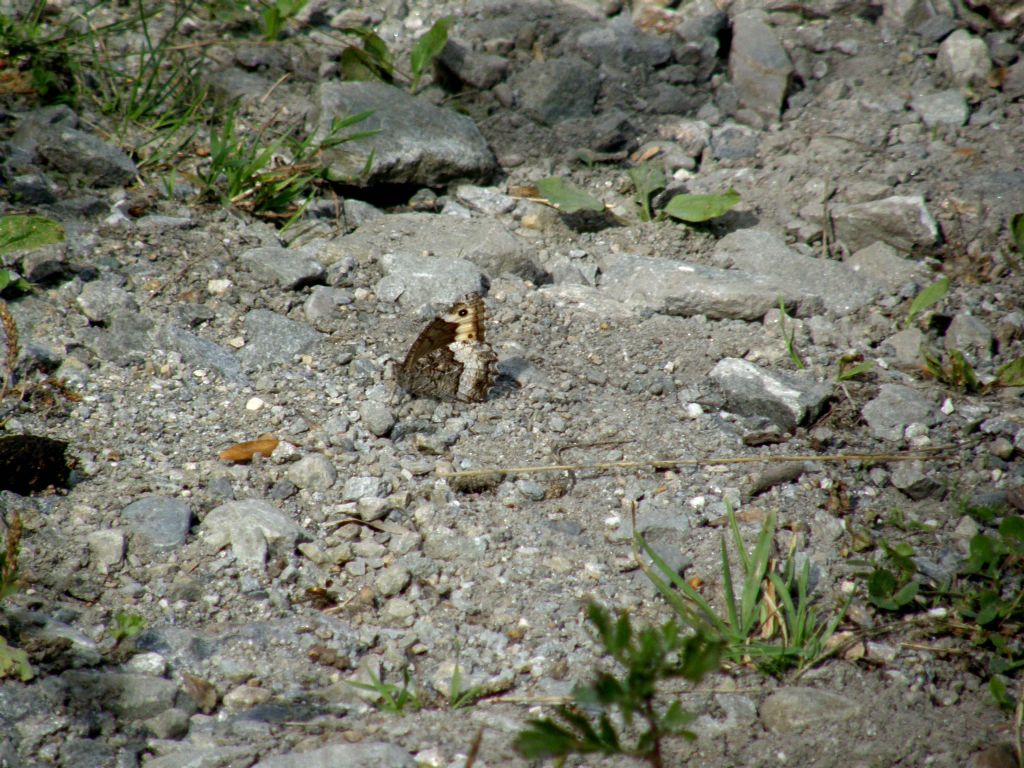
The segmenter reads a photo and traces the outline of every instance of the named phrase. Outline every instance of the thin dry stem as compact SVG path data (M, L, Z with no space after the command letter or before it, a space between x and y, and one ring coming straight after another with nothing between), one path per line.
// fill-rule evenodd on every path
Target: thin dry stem
M950 446L905 452L879 453L852 453L828 455L803 455L716 457L663 460L649 459L644 460L569 464L560 464L514 467L497 467L447 472L439 469L438 475L445 478L465 478L491 475L532 474L551 472L626 469L646 469L660 470L683 466L716 466L736 464L794 462L827 462L831 463L852 462L884 462L935 459L944 451L951 450Z
M0 300L0 325L3 329L5 344L5 367L6 371L0 386L0 399L4 398L10 392L13 382L15 367L19 352L19 343L17 326L5 301Z

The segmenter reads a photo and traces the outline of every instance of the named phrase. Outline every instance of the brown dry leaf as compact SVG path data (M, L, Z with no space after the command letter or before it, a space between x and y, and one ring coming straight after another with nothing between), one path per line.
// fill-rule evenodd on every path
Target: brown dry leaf
M635 165L646 161L658 155L661 151L661 146L651 146L641 152L633 153L630 158Z
M700 577L694 576L687 581L687 583L690 587L694 589L698 589L703 586L704 582Z
M216 708L218 697L216 689L211 683L200 677L184 672L182 677L184 691L204 714L209 714Z
M226 449L219 454L219 460L235 463L249 463L257 453L266 457L271 455L279 443L278 439L270 434L260 436L255 440L245 442L234 445Z
M968 158L972 156L976 153L977 149L970 147L957 147L952 150L952 154L959 157L964 158Z
M541 197L540 192L536 186L532 185L513 185L509 187L508 192L509 196L520 198L537 198Z

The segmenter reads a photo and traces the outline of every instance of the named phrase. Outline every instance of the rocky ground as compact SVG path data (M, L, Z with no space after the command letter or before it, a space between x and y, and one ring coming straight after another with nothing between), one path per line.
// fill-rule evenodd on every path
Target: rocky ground
M5 295L18 332L18 359L0 413L5 435L36 434L66 441L75 466L67 490L0 497L4 531L21 518L20 588L0 605L0 635L28 652L35 676L0 682L0 766L463 766L476 733L483 732L475 766L527 765L510 746L528 718L547 714L602 663L582 610L589 599L652 623L672 614L631 556L632 509L648 543L714 602L722 595L719 543L728 504L751 543L770 512L778 512L777 550L812 563L815 603L825 613L852 594L843 652L795 677L733 665L675 693L696 716L697 742L670 742L667 765L1011 766L1013 722L988 693L990 652L959 634L873 607L862 575L892 541L912 544L923 574L953 575L976 535L999 525L1024 481L1022 388L996 386L999 368L1024 355L1024 274L1007 223L1024 208L1024 84L1020 8L923 2L693 3L678 7L579 2L355 3L311 2L273 44L203 8L178 30L202 55L198 73L216 104L239 100L240 126L324 134L332 117L372 109L373 138L343 144L328 154L334 178L291 227L195 197L209 139L202 130L174 164L146 165L147 153L82 98L73 106L41 106L31 94L7 93L3 115L4 214L41 213L64 224L64 243L2 257L33 289ZM410 398L396 390L391 367L434 313L466 291L484 291L501 375L487 402L463 405ZM449 44L422 90L340 80L346 26L373 25L401 61L431 23L454 14ZM887 452L942 448L924 461L802 463L780 476L769 463L597 469L456 479L451 470L687 458ZM656 209L673 194L739 192L741 204L711 223L641 222L626 171L644 158L663 167L669 180ZM554 174L605 201L606 212L565 214L537 200L532 185ZM401 681L405 669L424 706L390 713L349 681ZM921 347L962 352L981 386L927 374ZM281 441L270 457L236 465L217 458L223 449L266 433ZM487 696L459 710L450 706L454 669ZM944 275L950 291L908 322L911 299ZM114 644L117 614L142 617L142 633ZM82 9L60 2L45 19L51 29L71 24ZM875 362L865 374L838 381L842 359ZM568 765L626 765L628 758L585 758ZM991 520L967 513L972 506L998 509Z

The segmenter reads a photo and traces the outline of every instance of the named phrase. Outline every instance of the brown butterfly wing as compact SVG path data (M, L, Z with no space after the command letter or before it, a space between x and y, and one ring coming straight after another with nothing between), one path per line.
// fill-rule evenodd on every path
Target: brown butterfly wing
M398 371L398 384L411 394L446 400L480 401L486 397L494 377L494 369L497 359L490 347L484 341L485 308L482 298L476 294L470 294L454 304L448 311L431 321L415 340Z

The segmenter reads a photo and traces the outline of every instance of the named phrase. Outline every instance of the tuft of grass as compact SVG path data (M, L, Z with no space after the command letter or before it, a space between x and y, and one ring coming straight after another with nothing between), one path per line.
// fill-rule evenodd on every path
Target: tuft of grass
M974 370L961 351L955 349L942 356L926 348L922 348L922 352L925 362L925 369L929 375L942 383L959 388L968 393L978 392L981 386Z
M4 546L0 553L0 602L14 594L19 589L18 561L22 531L22 524L19 514L14 510L6 530ZM9 645L6 638L0 635L0 679L14 675L24 682L32 679L34 673L25 651Z
M237 105L229 110L221 126L210 131L210 154L208 163L197 173L196 180L205 197L248 210L258 216L287 219L286 227L301 214L308 202L301 202L301 198L309 196L316 182L325 177L327 168L320 156L321 151L349 141L355 141L372 135L374 131L344 133L348 129L369 117L372 112L363 112L344 118L334 118L327 134L318 141L312 134L301 140L289 133L268 141L263 137L266 127L253 133L245 133L238 128Z
M136 636L145 628L145 619L140 615L122 611L118 611L114 616L112 625L108 629L109 634L114 638L115 646L119 645L123 642Z
M788 316L782 296L778 297L778 303L780 315L780 330L782 334L787 352L793 364L797 370L804 370L806 366L802 358L796 348L795 341L796 328L787 333L786 322Z
M559 759L562 765L569 755L598 753L628 756L644 760L653 768L664 767L663 743L668 737L697 738L688 728L695 716L684 710L679 700L664 706L658 700L658 686L665 681L682 678L696 683L719 665L720 644L700 633L685 636L673 620L659 626L635 630L625 612L615 618L597 603L590 603L585 611L603 651L623 670L620 674L598 672L591 683L579 686L573 691L573 703L557 707L556 717L530 720L514 741L514 749L527 759Z
M385 682L371 671L367 671L371 682L367 683L348 680L348 684L358 689L373 692L379 695L374 704L380 709L395 714L403 714L408 707L417 712L423 708L423 703L412 684L412 680L408 666L402 670L402 685Z
M727 511L732 543L742 580L741 584L735 584L726 535L721 538L721 578L723 590L724 612L716 611L698 590L682 578L650 547L639 533L634 534L634 555L641 568L686 626L722 641L724 658L736 664L750 664L768 674L779 675L791 669L802 671L818 663L829 655L828 643L846 613L848 600L827 618L810 601L810 563L806 560L802 569L796 569L795 541L783 567L779 568L771 552L776 523L776 512L770 513L761 528L752 551L747 552L734 511L729 505ZM640 549L653 561L653 569L639 555Z

